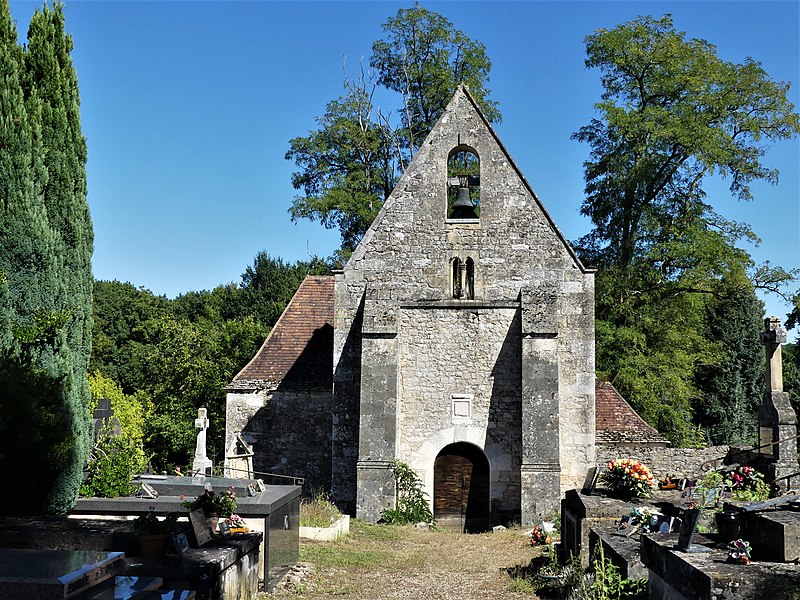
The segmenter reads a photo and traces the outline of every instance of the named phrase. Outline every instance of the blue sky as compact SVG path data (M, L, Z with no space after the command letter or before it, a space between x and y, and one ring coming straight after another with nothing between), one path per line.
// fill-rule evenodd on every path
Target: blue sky
M351 74L381 33L382 22L411 3L379 2L131 2L66 0L67 29L74 37L73 59L79 75L83 129L89 145L89 200L95 231L94 273L97 278L127 281L168 296L237 281L260 249L289 260L328 255L339 245L338 234L310 221L292 225L286 211L295 193L289 182L293 164L283 159L290 138L307 134L329 100L342 94L343 60ZM587 232L590 224L577 213L583 198L583 163L589 150L569 136L594 116L593 105L601 94L597 71L584 69L584 37L598 28L615 26L640 14L672 14L677 28L716 44L720 57L741 63L748 55L759 61L774 79L792 82L791 100L800 106L800 11L798 2L423 2L424 7L441 13L471 37L484 43L493 65L489 87L504 116L497 133L567 238L573 240ZM750 250L757 262L767 260L788 268L800 268L800 142L796 140L772 146L765 162L781 171L780 185L755 184L753 202L744 204L732 199L723 181L708 185L709 201L727 218L750 223L763 242ZM11 10L22 38L37 2L11 0ZM767 312L783 316L787 308L778 299L767 299ZM397 110L397 98L381 99L383 111Z

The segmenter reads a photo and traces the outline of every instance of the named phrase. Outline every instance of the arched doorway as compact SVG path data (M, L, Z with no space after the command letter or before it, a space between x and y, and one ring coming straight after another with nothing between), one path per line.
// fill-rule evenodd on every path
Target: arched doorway
M470 533L486 531L490 529L489 514L489 464L483 450L469 443L459 442L446 446L438 455L434 464L434 516L441 527L455 529Z

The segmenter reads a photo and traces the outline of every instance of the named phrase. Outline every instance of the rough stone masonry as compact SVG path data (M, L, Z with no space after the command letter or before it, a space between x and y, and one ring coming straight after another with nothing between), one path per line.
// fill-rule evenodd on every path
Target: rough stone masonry
M458 90L344 269L336 274L333 295L332 399L308 407L319 425L320 406L331 409L323 424L331 428L307 456L301 444L281 447L280 422L271 424L276 439L258 438L253 451L275 457L276 448L301 469L304 460L327 462L316 469L329 475L321 482L336 502L364 519L377 520L382 510L395 504L391 460L400 459L417 472L433 505L452 505L453 481L462 481L462 511L484 506L490 520L513 519L529 522L536 516L556 513L562 492L579 484L595 461L594 280L562 236L465 88ZM261 396L244 370L230 388L228 411L237 425L228 424L228 439L243 431L264 431L266 426L254 424L258 413L295 420L286 426L297 432L301 413L268 407L276 399L275 384ZM448 188L470 185L468 197L480 202L467 218L448 209ZM480 169L459 180L453 177L453 157L467 152Z

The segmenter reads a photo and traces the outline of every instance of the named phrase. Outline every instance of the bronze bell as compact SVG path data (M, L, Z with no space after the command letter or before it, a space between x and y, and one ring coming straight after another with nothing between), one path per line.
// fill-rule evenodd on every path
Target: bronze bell
M471 199L469 186L460 186L457 190L457 196L452 208L450 219L479 219Z

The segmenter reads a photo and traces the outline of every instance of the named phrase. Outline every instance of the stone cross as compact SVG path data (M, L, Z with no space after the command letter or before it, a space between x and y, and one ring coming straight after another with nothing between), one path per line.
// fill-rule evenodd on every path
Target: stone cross
M765 344L767 369L766 373L767 393L783 391L782 378L782 361L781 344L787 342L787 332L781 326L780 320L776 317L769 317L764 320L765 330L761 335L761 340Z
M206 454L206 432L209 426L209 421L206 408L198 408L198 416L195 420L195 428L199 430L197 436L196 449L192 469L192 473L205 475L207 469L211 467L212 463Z
M761 335L761 340L765 344L766 358L766 389L763 402L759 412L759 452L769 460L767 479L775 482L785 491L788 487L787 476L797 472L800 467L797 460L797 417L791 405L789 394L783 391L782 376L781 343L786 342L787 336L778 317L769 317L764 320L765 331Z

